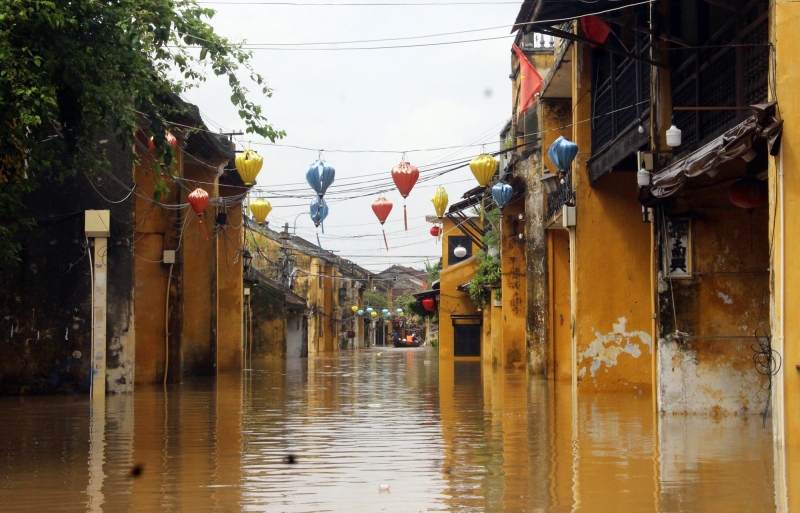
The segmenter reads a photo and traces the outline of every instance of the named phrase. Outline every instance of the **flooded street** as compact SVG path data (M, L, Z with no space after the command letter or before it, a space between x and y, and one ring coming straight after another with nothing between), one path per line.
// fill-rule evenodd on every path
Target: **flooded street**
M568 384L556 385L526 377L524 373L486 372L477 361L438 365L437 354L428 348L410 349L377 348L332 356L289 360L221 380L197 380L167 389L138 387L135 394L108 396L104 414L91 410L88 396L0 398L0 502L2 511L213 512L262 511L288 512L551 511L774 511L776 491L771 430L758 416L721 418L672 416L657 421L648 395L584 395L576 405Z

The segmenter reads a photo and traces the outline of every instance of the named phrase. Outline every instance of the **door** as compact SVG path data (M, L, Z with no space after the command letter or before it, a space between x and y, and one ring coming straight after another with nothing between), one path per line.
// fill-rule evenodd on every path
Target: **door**
M454 324L454 357L480 357L481 353L480 348L481 324L476 323L474 324Z

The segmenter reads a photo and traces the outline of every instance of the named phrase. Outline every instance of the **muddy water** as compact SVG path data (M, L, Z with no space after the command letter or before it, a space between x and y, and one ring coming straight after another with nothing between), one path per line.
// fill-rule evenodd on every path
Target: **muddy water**
M556 386L515 373L483 371L479 363L438 364L435 354L423 349L376 349L270 364L238 377L194 381L164 390L143 388L129 396L109 396L105 407L92 410L87 397L0 398L0 511L206 512L271 511L279 512L558 511L688 511L775 511L775 481L770 429L763 429L759 417L718 419L683 417L656 418L647 395L609 395L572 398L569 386Z

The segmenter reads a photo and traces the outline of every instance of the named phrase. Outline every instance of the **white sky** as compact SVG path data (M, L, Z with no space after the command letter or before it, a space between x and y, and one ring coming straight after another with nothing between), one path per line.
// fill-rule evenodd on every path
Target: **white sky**
M486 142L486 151L498 149L499 132L511 113L510 51L512 36L493 40L416 48L337 51L292 51L254 50L253 67L266 78L274 94L268 99L252 93L253 100L260 101L273 128L287 131L287 137L277 143L322 149L324 159L336 169L336 180L326 195L330 210L321 239L323 247L376 272L396 263L422 268L425 260L435 261L440 253L424 216L435 214L430 200L437 185L445 186L452 204L467 190L478 185L466 167L425 183L417 183L408 198L409 230L403 231L403 202L391 179L391 170L401 159L402 151L408 151L407 160L421 169L424 178L426 164L472 157L482 151L480 146L451 150L416 152L410 151ZM407 37L502 26L498 29L426 39L340 45L362 47L459 41L508 35L520 4L413 6L311 6L254 4L228 2L198 2L218 11L211 23L221 35L251 43L289 43L330 42ZM304 180L308 167L318 156L317 152L269 145L269 141L249 134L243 137L266 159L256 185L274 206L268 220L272 229L297 222L297 235L313 241L316 232L307 210L314 193ZM209 78L209 82L185 96L199 107L210 128L241 132L244 127L229 99L228 81ZM369 206L384 191L394 207L385 225L390 251L385 251L380 224ZM301 2L420 2L426 0L297 0ZM365 197L346 199L355 194L350 188L374 184L374 192ZM345 153L332 150L391 150L395 153ZM277 191L303 196L299 198L273 198ZM364 180L377 180L368 184L359 184Z

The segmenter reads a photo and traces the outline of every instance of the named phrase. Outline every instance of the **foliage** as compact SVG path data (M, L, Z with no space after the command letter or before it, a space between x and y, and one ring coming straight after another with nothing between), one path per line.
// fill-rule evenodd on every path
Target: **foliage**
M429 286L433 284L434 281L439 280L442 267L442 260L441 257L434 265L427 261L425 263L425 270L428 275L428 280Z
M480 308L485 307L490 298L490 287L494 287L500 284L501 276L501 264L499 258L490 256L484 251L479 251L476 256L477 261L476 270L476 275L471 281L469 289L469 295L474 304Z
M260 105L251 100L236 72L243 70L266 97L272 96L262 76L250 67L251 53L215 33L208 21L215 11L198 6L194 0L5 0L0 3L0 259L17 260L18 247L12 243L11 236L24 222L23 196L45 182L64 179L79 170L97 169L105 164L104 152L92 143L101 130L111 128L120 147L129 152L139 128L154 139L158 159L169 167L173 153L164 136L167 129L181 130L170 122L184 117L190 107L177 100L180 94L206 80L206 70L226 78L232 94L230 100L245 123L247 133L255 133L274 141L285 134L270 127Z
M484 216L484 221L485 233L482 238L482 241L485 245L487 249L492 248L499 251L501 239L501 220L500 218L501 214L499 209L495 208L494 209L486 210Z
M428 343L433 349L438 351L439 343L439 341L438 337L434 337L429 339Z
M387 298L386 294L378 293L380 292L365 291L364 296L364 304L377 310L380 312L380 310L387 307Z

